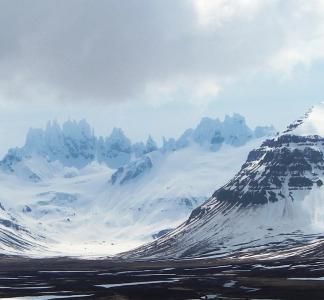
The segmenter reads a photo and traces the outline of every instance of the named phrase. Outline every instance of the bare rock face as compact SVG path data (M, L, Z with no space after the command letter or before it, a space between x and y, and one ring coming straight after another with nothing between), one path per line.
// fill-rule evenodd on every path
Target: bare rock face
M144 156L139 159L135 161L128 164L127 166L121 167L112 175L111 179L111 183L114 184L118 183L122 185L131 181L141 176L146 172L150 170L153 166L152 162L149 156Z

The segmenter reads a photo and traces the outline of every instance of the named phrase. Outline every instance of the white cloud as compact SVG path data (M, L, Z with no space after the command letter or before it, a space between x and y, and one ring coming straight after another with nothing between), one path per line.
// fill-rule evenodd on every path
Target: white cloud
M212 101L216 98L221 90L220 86L217 79L198 77L200 78L189 78L185 76L180 77L169 80L162 82L156 82L148 85L143 98L147 100L145 101L157 107L167 102L172 102L175 100L181 100L203 109Z
M306 69L311 67L314 62L324 59L324 21L323 17L324 13L324 1L295 1L295 5L290 7L290 14L287 16L284 14L277 16L277 22L282 25L282 29L283 41L280 49L273 54L268 61L270 68L286 76L293 77L295 68L300 65L304 66Z
M202 26L206 26L216 25L221 26L225 22L238 17L240 18L243 17L249 20L252 20L254 15L256 14L261 7L267 4L268 0L258 1L260 0L193 0L193 3L197 11L198 21Z
M0 98L27 101L34 99L57 99L67 101L92 101L115 102L134 100L158 103L179 97L200 103L216 97L225 79L263 72L293 77L296 66L302 65L307 67L324 58L324 1L278 0L183 0L129 1L47 0L35 0L27 5L15 0L2 0L0 6Z

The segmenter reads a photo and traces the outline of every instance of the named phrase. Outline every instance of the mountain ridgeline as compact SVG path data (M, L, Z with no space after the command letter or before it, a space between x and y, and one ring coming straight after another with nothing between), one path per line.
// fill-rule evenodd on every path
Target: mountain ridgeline
M27 170L26 166L19 166L19 162L27 160L32 157L39 157L45 159L49 162L57 161L68 167L82 168L94 161L104 164L113 169L118 169L137 159L157 150L164 152L174 151L187 147L193 143L212 151L216 151L220 148L222 144L228 144L234 146L240 146L245 144L252 139L274 134L274 130L273 126L257 127L254 131L246 125L244 117L236 114L232 116L226 116L223 122L218 119L203 118L196 128L187 130L177 139L171 138L167 139L163 138L163 144L160 148L150 135L145 142L132 143L120 128L114 128L109 137L96 137L89 124L83 119L79 122L73 121L67 121L61 126L55 121L48 123L45 129L30 129L27 135L26 141L24 147L18 148L10 149L7 154L0 163L2 170L9 172L13 172L15 168L24 168L24 173L28 174L28 178L34 181L40 180L39 176L31 171ZM144 158L144 162L148 165L151 164ZM123 171L119 169L119 174Z
M68 121L61 125L56 122L49 122L44 129L30 129L23 147L10 149L0 163L1 194L0 217L0 252L5 253L44 254L42 253L83 255L107 255L129 250L164 235L187 219L192 210L206 201L216 185L221 186L234 175L250 150L260 143L260 138L275 134L273 127L258 127L253 130L247 126L242 116L235 114L231 116L226 116L224 120L203 118L196 128L187 130L177 139L172 138L164 139L160 147L150 135L145 142L132 143L121 129L114 128L108 137L98 137L86 121Z
M323 197L321 188L324 180L324 104L320 104L311 109L304 117L289 125L285 131L272 139L265 140L260 147L251 151L241 169L228 183L216 190L208 201L194 209L187 221L177 228L160 239L131 253L134 256L147 256L160 257L173 256L186 257L206 255L221 255L232 251L245 249L264 248L284 243L287 247L287 241L294 243L307 241L309 235L321 234L323 226L321 225L322 211L319 201Z

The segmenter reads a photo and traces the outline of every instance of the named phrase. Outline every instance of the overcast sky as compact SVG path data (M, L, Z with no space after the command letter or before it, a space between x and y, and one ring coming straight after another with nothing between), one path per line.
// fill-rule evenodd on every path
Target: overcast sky
M279 129L299 116L312 105L324 100L324 1L274 0L109 0L0 0L0 156L9 146L22 145L28 127L44 127L47 120L55 118L59 120L86 118L94 127L97 134L108 134L114 125L121 127L134 140L142 139L150 133L158 139L163 135L178 136L185 128L194 126L202 116L219 117L236 112L245 116L250 126L272 124Z

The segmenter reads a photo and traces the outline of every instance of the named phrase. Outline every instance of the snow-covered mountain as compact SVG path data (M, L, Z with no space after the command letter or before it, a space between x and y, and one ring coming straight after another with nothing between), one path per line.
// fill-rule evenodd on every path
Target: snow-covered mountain
M130 256L163 257L179 257L227 255L232 252L283 247L285 248L311 240L323 235L324 223L324 190L323 186L324 178L324 102L310 109L304 117L289 125L285 131L274 138L264 141L260 147L251 151L241 169L231 180L213 193L212 197L202 205L194 209L187 221L160 239L131 252Z
M250 150L260 143L260 138L274 133L273 127L261 127L251 130L245 123L245 119L237 114L222 121L204 118L195 129L188 130L178 139L164 139L160 148L150 135L146 142L132 143L120 129L114 128L109 137L96 137L93 131L86 121L69 121L60 126L55 122L49 122L45 130L31 129L27 136L25 145L20 148L11 149L1 162L0 181L0 201L5 207L6 218L1 216L0 220L12 219L16 225L27 230L6 226L7 222L0 223L0 230L11 230L20 237L18 241L31 240L27 247L20 249L28 253L42 252L45 245L47 253L82 254L100 254L105 255L122 251L138 246L162 235L185 221L193 209L204 202L212 192L215 186L222 185L235 174ZM12 247L12 251L19 251L17 247ZM4 243L8 239L3 239L0 244ZM10 248L4 248L8 252Z
M46 250L43 236L31 233L28 229L23 226L19 225L17 220L9 213L6 210L0 202L0 251L6 253L20 253L26 250L28 251L32 248L36 248Z
M84 119L79 122L69 120L61 126L55 121L49 122L44 130L31 128L27 135L25 145L19 148L10 149L7 154L0 163L1 170L8 172L13 172L33 181L38 181L42 178L27 166L26 161L31 159L40 158L49 162L58 162L67 167L74 167L80 169L93 162L104 163L110 168L117 169L142 156L159 149L155 141L150 135L145 143L141 142L132 144L129 138L128 139L120 128L113 128L112 133L107 137L96 137L89 124ZM204 118L195 129L189 129L177 140L172 138L163 140L163 145L160 149L164 152L178 150L189 146L193 144L197 144L208 149L217 150L221 145L226 144L237 146L243 145L254 138L259 138L264 136L268 136L274 133L274 127L258 127L253 131L247 126L243 117L235 113L233 116L226 116L223 122L217 119Z

